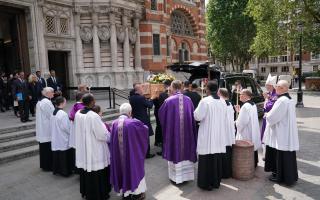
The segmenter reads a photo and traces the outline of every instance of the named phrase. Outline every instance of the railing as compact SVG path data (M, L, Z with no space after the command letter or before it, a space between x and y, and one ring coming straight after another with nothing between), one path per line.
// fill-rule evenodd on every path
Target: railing
M121 98L127 100L129 100L129 93L122 90L117 89L115 88L110 89L112 90L113 106L112 108L115 109L116 106L120 106L121 105L116 102L116 97Z

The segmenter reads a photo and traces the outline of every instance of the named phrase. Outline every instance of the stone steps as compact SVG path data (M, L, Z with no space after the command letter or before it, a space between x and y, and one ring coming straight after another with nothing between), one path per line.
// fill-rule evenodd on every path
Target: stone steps
M27 130L11 132L2 134L0 134L0 143L9 142L14 140L18 140L23 138L34 137L35 135L35 129L27 129Z
M17 149L10 151L0 153L0 164L2 164L13 161L24 158L36 155L39 153L39 149L38 145L34 145L26 147Z
M17 125L18 126L0 129L0 164L5 163L24 158L36 155L40 152L39 151L38 142L36 141L35 132L35 122L29 122L29 123ZM113 110L108 110L103 113L102 120L106 122L111 125L112 121L119 117L118 109L111 109ZM151 110L151 123L155 123L155 118Z
M0 143L0 153L15 150L21 148L37 145L38 143L35 136L31 137L30 137L14 140L7 142Z

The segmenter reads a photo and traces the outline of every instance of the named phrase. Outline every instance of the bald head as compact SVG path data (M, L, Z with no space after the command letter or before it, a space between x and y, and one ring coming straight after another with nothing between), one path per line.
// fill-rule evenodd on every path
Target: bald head
M288 92L289 88L289 83L285 80L282 80L278 81L278 82L276 86L276 93L279 95L283 94Z

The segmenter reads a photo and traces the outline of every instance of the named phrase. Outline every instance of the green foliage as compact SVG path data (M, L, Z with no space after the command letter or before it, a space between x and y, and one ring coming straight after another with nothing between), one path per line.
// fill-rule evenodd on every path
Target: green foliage
M287 49L292 52L298 52L299 44L298 40L301 34L303 38L303 49L309 51L320 51L320 0L249 0L248 3L246 13L253 18L257 29L256 37L254 38L254 42L251 47L251 49L257 56L270 55L276 55L283 54ZM303 32L299 32L298 24L302 24Z
M256 29L252 18L244 13L247 6L247 0L210 0L207 5L207 40L209 44L210 48L216 59L217 59L224 63L228 61L235 63L243 67L243 65L249 62L252 56L252 54L249 50L256 32Z

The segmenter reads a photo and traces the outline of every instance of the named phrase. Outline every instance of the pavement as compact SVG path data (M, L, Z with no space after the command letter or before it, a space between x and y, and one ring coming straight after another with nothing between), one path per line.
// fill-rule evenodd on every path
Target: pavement
M227 200L238 199L243 200L254 199L268 199L272 200L281 199L292 199L299 200L320 199L320 153L319 149L320 143L320 93L305 93L304 98L304 102L305 108L297 108L297 121L299 130L300 150L297 154L299 177L298 181L293 187L288 187L270 182L267 178L269 174L264 172L263 167L265 163L261 160L262 156L260 151L260 159L258 168L256 170L254 178L248 181L240 181L233 179L227 179L223 180L219 189L211 191L203 191L196 186L196 181L191 181L177 186L170 183L168 176L167 162L158 156L148 160L145 163L147 189L146 199L151 200ZM66 178L55 176L49 172L44 172L39 169L39 156L32 157L5 164L0 166L0 200L81 200L81 196L79 192L79 177L76 175ZM122 199L112 191L110 199L119 200ZM156 147L152 147L152 151L157 151ZM292 97L296 100L296 96L293 92Z

